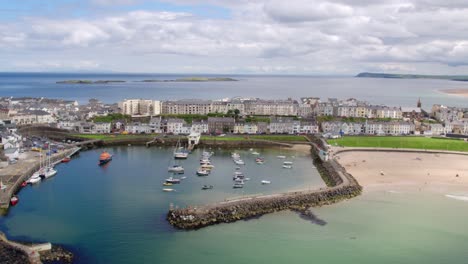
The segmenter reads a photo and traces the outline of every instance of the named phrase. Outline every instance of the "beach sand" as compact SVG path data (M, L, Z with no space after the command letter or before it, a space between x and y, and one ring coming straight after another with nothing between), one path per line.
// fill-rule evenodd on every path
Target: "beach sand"
M306 154L310 154L311 146L307 144L295 144L291 149L291 150L296 151L300 153Z
M356 151L354 152L345 152L337 155L337 159L340 164L345 167L347 171L355 177L360 184L364 187L364 191L382 190L391 191L405 190L418 191L426 190L444 193L455 190L460 191L468 191L468 156L449 154L404 153L390 152L376 152Z
M468 89L448 89L444 90L441 90L441 92L452 95L462 96L464 97L468 97Z

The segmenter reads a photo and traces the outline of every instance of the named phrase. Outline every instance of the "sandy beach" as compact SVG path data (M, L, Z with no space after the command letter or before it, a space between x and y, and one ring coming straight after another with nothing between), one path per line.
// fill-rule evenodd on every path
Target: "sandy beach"
M357 151L353 152L345 152L337 155L337 159L340 164L345 167L347 171L353 175L364 188L364 191L383 190L391 191L398 190L411 190L420 191L425 190L446 193L453 190L468 191L468 156L451 154L400 153L396 152L376 152Z
M468 89L447 89L443 90L439 90L442 92L447 94L460 96L467 97L468 97Z

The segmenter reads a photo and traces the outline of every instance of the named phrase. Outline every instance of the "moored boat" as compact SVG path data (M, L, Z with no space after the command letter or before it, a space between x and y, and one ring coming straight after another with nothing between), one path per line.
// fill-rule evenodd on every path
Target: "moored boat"
M172 186L173 184L169 182L165 182L164 181L163 186Z
M57 172L54 168L50 167L47 167L44 172L43 176L45 177L43 178L49 178L57 174Z
M184 172L184 168L182 166L178 165L174 165L174 166L168 168L168 172L172 172L180 174L183 174Z
M163 188L162 190L165 192L171 192L176 191L174 189L170 188Z
M17 196L15 194L12 198L11 196L10 203L13 207L14 206L19 202L19 200Z
M279 159L284 159L287 157L283 155L280 155L276 157Z
M203 190L207 190L215 188L212 186L214 185L203 185L201 189Z
M244 183L242 182L243 183L239 182L236 182L233 186L233 188L243 188L244 187Z
M294 163L291 161L284 161L283 164L286 165L291 165Z
M282 167L286 169L290 169L293 167L290 165L283 165Z
M272 182L267 180L263 180L262 179L261 184L265 184L263 185L267 184L270 184Z
M62 159L61 162L63 163L67 163L71 161L71 158L70 157L66 157Z
M235 164L240 165L245 165L244 161L240 159L238 160L234 160Z
M180 183L180 179L175 178L171 177L170 176L167 180L166 178L166 183L178 184Z
M105 151L103 151L100 156L99 159L99 165L103 165L111 161L112 159L112 155Z
M207 176L209 175L209 171L204 169L201 169L197 170L196 174L199 176Z

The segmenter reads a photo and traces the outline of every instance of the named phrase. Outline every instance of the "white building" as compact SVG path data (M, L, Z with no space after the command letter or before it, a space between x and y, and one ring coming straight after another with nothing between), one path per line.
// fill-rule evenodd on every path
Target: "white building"
M142 134L151 133L151 127L149 124L145 123L142 123L136 122L134 123L129 124L125 127L125 131L132 134Z
M175 118L171 118L166 121L167 128L167 133L171 133L176 135L180 134L189 134L190 132L189 130L188 133L187 132L185 128L184 130L184 126L186 123L183 119Z
M111 123L99 122L95 123L92 129L92 130L94 134L107 134L111 132Z
M209 130L208 123L208 122L204 120L199 120L201 121L193 121L192 124L191 129L191 133L200 134L207 134Z
M157 115L161 114L161 103L162 102L158 101L139 99L125 99L124 101L119 103L119 107L120 107L123 114L134 116L146 116Z

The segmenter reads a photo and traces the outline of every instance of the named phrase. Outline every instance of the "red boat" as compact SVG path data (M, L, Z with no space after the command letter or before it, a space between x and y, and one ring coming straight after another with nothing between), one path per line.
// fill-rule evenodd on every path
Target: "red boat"
M28 181L24 181L21 185L21 187L26 187L28 183L26 182Z
M72 160L71 159L70 157L66 157L64 158L63 158L61 162L63 163L67 163Z
M19 202L19 200L17 196L13 196L10 200L11 205L14 206Z

